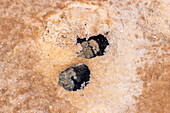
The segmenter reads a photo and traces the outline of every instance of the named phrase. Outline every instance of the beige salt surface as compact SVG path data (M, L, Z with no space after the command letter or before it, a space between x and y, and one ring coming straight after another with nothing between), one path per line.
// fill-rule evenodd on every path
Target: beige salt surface
M168 112L169 104L168 100L169 98L168 94L169 82L168 71L169 27L169 17L168 13L170 10L168 6L170 3L167 1L125 1L114 0L116 1L81 1L77 2L69 1L64 2L44 1L27 1L24 3L20 1L12 2L2 2L2 13L0 35L0 52L1 50L0 59L1 67L0 71L1 75L0 82L0 112L52 112L67 113L71 112L92 113L113 113L136 112L164 112ZM59 73L69 67L80 62L86 63L91 71L91 76L89 84L82 90L72 92L64 90L58 83ZM86 38L103 33L109 42L105 55L96 57L91 59L84 59L77 56L77 52L82 49L76 43L76 37Z
M59 73L62 69L62 65L71 65L75 62L82 62L86 63L89 67L91 71L91 76L90 83L83 91L71 92L66 91L61 87L56 85L57 89L59 87L58 91L56 93L59 97L64 98L68 101L73 105L78 108L84 112L102 112L103 110L109 112L121 112L118 110L126 110L130 106L136 102L133 96L137 96L141 93L142 87L142 81L137 80L137 74L136 72L137 64L134 63L141 57L141 54L137 55L136 48L137 45L134 40L135 37L128 36L127 34L131 34L134 30L129 26L129 30L122 28L119 27L120 30L116 31L116 23L109 13L114 11L112 7L92 5L88 5L85 3L75 3L67 5L69 6L64 9L59 13L52 15L46 19L47 23L45 28L38 40L40 44L40 48L42 49L42 54L41 56L43 60L36 66L40 67L41 72L43 72L44 76L52 76L58 78ZM111 32L106 37L108 38L110 45L106 50L106 54L103 56L88 60L76 57L76 51L77 47L76 42L76 38L79 37L83 38L99 34L105 34L105 32ZM114 23L115 27L111 27ZM57 67L53 67L54 64ZM83 97L80 95L83 93ZM44 64L44 59L46 59ZM62 18L60 17L62 14Z

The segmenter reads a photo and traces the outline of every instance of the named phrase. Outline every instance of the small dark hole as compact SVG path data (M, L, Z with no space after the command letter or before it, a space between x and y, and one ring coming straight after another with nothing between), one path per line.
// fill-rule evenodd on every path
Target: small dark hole
M81 38L77 38L77 43L80 43L82 46L83 41L84 42L88 43L88 45L84 47L83 48L82 53L84 56L84 57L88 59L93 58L97 56L103 56L105 52L106 47L110 44L109 43L106 37L103 36L105 35L100 34L96 36L92 36L88 38L88 40L85 39L87 38L79 39ZM95 44L97 43L98 47L97 45L98 48L96 48ZM90 48L91 48L91 50L87 49Z
M94 40L98 43L100 51L98 52L97 53L98 57L99 56L105 55L104 54L106 48L109 44L108 40L106 40L108 39L103 36L105 35L100 34L96 36L89 37L88 41L93 40Z
M59 80L59 85L63 87L65 89L69 91L75 91L79 90L84 89L85 86L89 83L90 77L90 71L88 67L88 66L83 63L79 63L75 65L68 68L60 73Z

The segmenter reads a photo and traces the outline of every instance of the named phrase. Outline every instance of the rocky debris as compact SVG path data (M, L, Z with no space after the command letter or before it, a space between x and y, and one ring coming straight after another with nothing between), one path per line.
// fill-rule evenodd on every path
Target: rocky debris
M101 56L104 55L105 50L106 48L109 44L108 40L101 34L98 34L100 35L89 37L89 38L87 41L85 37L84 39L77 38L77 43L80 43L83 49L81 50L78 56L78 57L82 57L88 59L89 59L93 58L97 56Z
M59 76L59 80L58 84L64 88L65 89L69 91L75 91L79 89L82 89L87 85L90 78L90 71L88 67L88 66L83 63L79 63L77 64L72 66L61 72Z

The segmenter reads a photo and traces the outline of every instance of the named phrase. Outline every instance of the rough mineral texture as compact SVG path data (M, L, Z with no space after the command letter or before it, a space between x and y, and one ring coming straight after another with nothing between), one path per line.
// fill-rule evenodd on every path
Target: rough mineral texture
M170 39L170 0L0 0L0 113L127 113L170 113L170 95L169 91L170 87L169 57ZM71 91L66 90L58 84L58 80L60 72L80 62L86 63L90 71L90 83L83 90ZM110 44L106 47L104 56L99 56L88 59L76 56L82 49L81 45L77 44L77 37L89 39L89 37L103 34L107 39ZM93 52L98 51L98 46L93 46L97 49ZM95 45L97 43L91 42Z
M93 58L97 56L101 56L104 55L105 50L106 48L109 44L108 40L102 35L100 34L96 36L94 36L88 37L90 38L86 41L85 37L84 39L82 39L78 38L77 41L77 43L80 43L83 49L84 50L81 50L78 56L84 58L89 59Z
M83 63L77 63L79 64L75 64L75 65L68 68L60 73L59 78L59 82L57 83L65 89L71 91L75 91L79 89L83 89L89 82L90 78L90 71L88 67L88 66Z

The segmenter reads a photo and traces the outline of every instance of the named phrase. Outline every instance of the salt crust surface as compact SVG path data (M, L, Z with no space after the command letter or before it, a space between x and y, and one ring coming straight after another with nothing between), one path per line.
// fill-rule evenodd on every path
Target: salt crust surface
M42 43L41 49L45 53L41 56L44 57L48 54L53 57L52 61L48 59L49 65L60 64L71 64L72 60L77 60L76 55L76 37L78 36L82 38L87 37L94 35L101 34L109 33L106 37L108 38L110 45L106 50L106 54L104 56L95 58L90 60L81 60L86 63L86 61L91 70L92 74L91 73L92 78L91 78L89 86L82 91L72 92L65 92L62 88L58 89L58 96L65 98L73 105L82 110L81 112L119 112L127 110L129 108L134 109L132 105L136 103L134 96L140 96L142 89L142 83L137 77L136 69L140 64L134 63L141 58L143 54L147 52L147 50L139 52L135 50L139 47L138 42L142 42L143 39L136 40L134 36L134 26L130 26L137 22L137 18L133 18L139 16L135 11L133 12L128 11L122 12L123 18L129 22L124 24L114 21L115 18L121 18L116 16L115 8L106 4L103 6L92 5L88 5L85 3L68 4L68 8L63 9L61 12L50 16L47 20L46 28L39 39L39 42ZM85 94L84 98L80 102L80 92ZM44 67L49 71L52 69L49 67ZM55 51L55 53L51 53L51 51ZM50 44L47 47L46 43ZM64 16L61 18L62 13ZM57 57L63 57L60 59ZM44 74L46 76L50 75ZM58 77L58 75L55 76Z
M167 93L165 92L168 88L166 80L168 80L165 75L169 75L165 66L168 62L167 55L168 49L167 37L169 37L169 14L168 1L154 1L150 0L140 1L122 1L80 2L57 2L44 0L31 2L31 1L22 2L22 1L11 2L7 1L2 1L0 13L2 16L0 25L0 71L1 75L0 82L0 112L22 112L26 113L35 112L60 112L64 113L71 112L95 112L99 113L108 112L112 113L129 112L152 112L163 112L168 112L168 104L164 104L169 99L163 99L160 105L161 100L155 100L160 97L168 97ZM83 62L87 64L92 72L90 83L84 90L75 92L69 92L57 85L59 73L68 67L79 62ZM88 60L77 57L76 52L79 48L76 44L76 37L84 38L99 34L104 34L108 32L107 38L110 44L107 48L104 56ZM165 67L160 73L154 71L160 69L160 65ZM148 89L144 88L144 83L148 83ZM157 93L151 92L153 90L159 92ZM146 89L145 95L141 96ZM153 95L160 94L159 96L151 96ZM149 68L156 66L159 68ZM144 75L144 79L139 78ZM164 107L159 107L162 103ZM155 79L156 76L160 82ZM151 85L156 83L159 85ZM163 86L164 90L159 86ZM160 91L156 89L160 87ZM149 97L154 100L147 99ZM152 105L156 106L155 109ZM149 75L155 75L152 77Z

